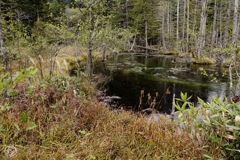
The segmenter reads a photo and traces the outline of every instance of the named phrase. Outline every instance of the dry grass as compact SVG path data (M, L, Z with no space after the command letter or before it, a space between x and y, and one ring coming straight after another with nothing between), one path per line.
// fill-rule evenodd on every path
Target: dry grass
M203 153L215 157L221 157L221 153L215 152L215 148L202 146L186 132L179 132L177 124L162 117L156 122L144 116L121 110L119 111L111 111L96 101L92 94L91 87L86 85L84 79L71 79L54 78L52 81L48 82L44 88L40 87L35 89L31 96L24 95L24 86L17 86L22 92L16 96L11 98L6 101L1 103L2 110L0 112L0 159L7 159L81 159L166 159L203 159ZM28 120L36 123L36 128L30 130L26 130L27 124L22 122L21 117L22 112L28 113ZM8 105L11 109L3 110L4 103ZM80 88L78 94L73 93L76 88Z

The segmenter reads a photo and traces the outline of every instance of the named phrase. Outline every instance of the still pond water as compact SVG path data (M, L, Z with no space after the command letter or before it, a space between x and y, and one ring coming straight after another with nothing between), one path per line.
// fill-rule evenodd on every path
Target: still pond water
M149 92L153 99L158 91L160 98L160 103L157 107L158 111L162 113L171 113L172 105L173 93L175 93L177 99L179 97L181 92L185 93L189 96L192 96L191 101L197 106L197 96L206 101L206 102L217 95L222 98L229 93L229 88L227 75L225 75L222 68L214 65L206 65L202 66L190 63L189 64L185 58L179 58L172 56L167 56L147 57L143 55L135 53L120 53L122 54L117 54L108 58L107 62L94 64L97 72L102 72L104 76L107 76L109 81L100 89L106 88L107 92L107 95L113 95L121 97L121 101L119 102L125 109L137 110L139 105L140 91L144 90L143 104L140 109L145 109L149 107L147 103L147 95ZM203 68L209 76L204 75L200 68ZM213 77L218 77L216 82ZM165 91L169 91L167 95Z

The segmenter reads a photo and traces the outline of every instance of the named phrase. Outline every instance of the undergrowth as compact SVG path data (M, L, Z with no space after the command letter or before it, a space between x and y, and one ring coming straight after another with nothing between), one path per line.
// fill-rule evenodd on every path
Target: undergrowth
M200 57L202 58L198 59L193 58L192 61L194 64L206 64L204 65L208 64L210 65L211 64L215 64L216 62L216 60L208 57Z
M222 153L217 151L213 146L199 143L197 139L187 132L180 130L178 124L173 121L169 121L163 116L156 120L147 117L122 110L118 111L111 111L103 105L95 100L94 93L94 88L90 86L84 74L77 78L69 77L54 77L40 81L34 78L35 68L15 74L15 79L6 75L2 77L1 86L1 94L7 96L3 96L0 105L0 159L93 159L192 159L204 159L203 155L219 158L223 157ZM9 92L10 88L13 91Z

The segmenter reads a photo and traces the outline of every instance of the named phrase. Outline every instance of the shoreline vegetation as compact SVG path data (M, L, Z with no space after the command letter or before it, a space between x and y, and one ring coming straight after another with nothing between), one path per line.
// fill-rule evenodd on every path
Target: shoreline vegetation
M5 159L220 159L239 158L239 136L240 124L237 117L240 112L240 105L217 98L212 100L211 104L207 104L199 99L202 107L196 108L189 102L187 94L181 94L180 98L176 98L176 102L175 106L178 111L178 116L177 120L171 121L163 115L156 117L153 113L149 118L143 114L121 110L112 110L95 98L95 91L94 82L90 84L88 77L85 73L81 72L77 77L69 77L67 70L71 66L63 66L64 70L59 70L54 76L41 79L36 65L10 75L7 73L1 76L1 94L8 96L2 98L0 116L0 158ZM65 54L59 53L59 65L65 65L62 58L66 59ZM81 59L84 64L84 54ZM45 71L50 68L45 68Z
M35 1L23 0L0 0L0 7L0 100L0 159L14 159L18 160L39 159L93 160L98 159L160 159L164 160L177 159L240 159L240 104L235 102L239 101L240 88L233 88L233 83L240 83L239 72L240 68L239 61L240 53L238 29L239 27L238 0L218 1L209 1L205 0L197 1L129 0L39 0ZM120 51L140 51L146 55L150 52L161 54L173 54L182 58L191 59L191 63L221 65L228 68L230 87L234 93L234 99L229 101L216 97L208 104L199 99L200 107L195 107L190 103L187 93L177 94L173 105L178 113L178 120L170 121L163 116L151 119L139 113L127 112L123 110L112 110L104 104L97 101L95 95L98 76L93 73L93 63L94 59L100 59L104 62L110 54Z

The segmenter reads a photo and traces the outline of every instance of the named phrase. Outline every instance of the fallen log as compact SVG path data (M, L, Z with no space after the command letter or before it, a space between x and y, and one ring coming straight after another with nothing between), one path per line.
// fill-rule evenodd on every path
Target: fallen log
M137 48L146 50L155 51L159 51L159 49L152 48L146 47L136 45L132 48Z

